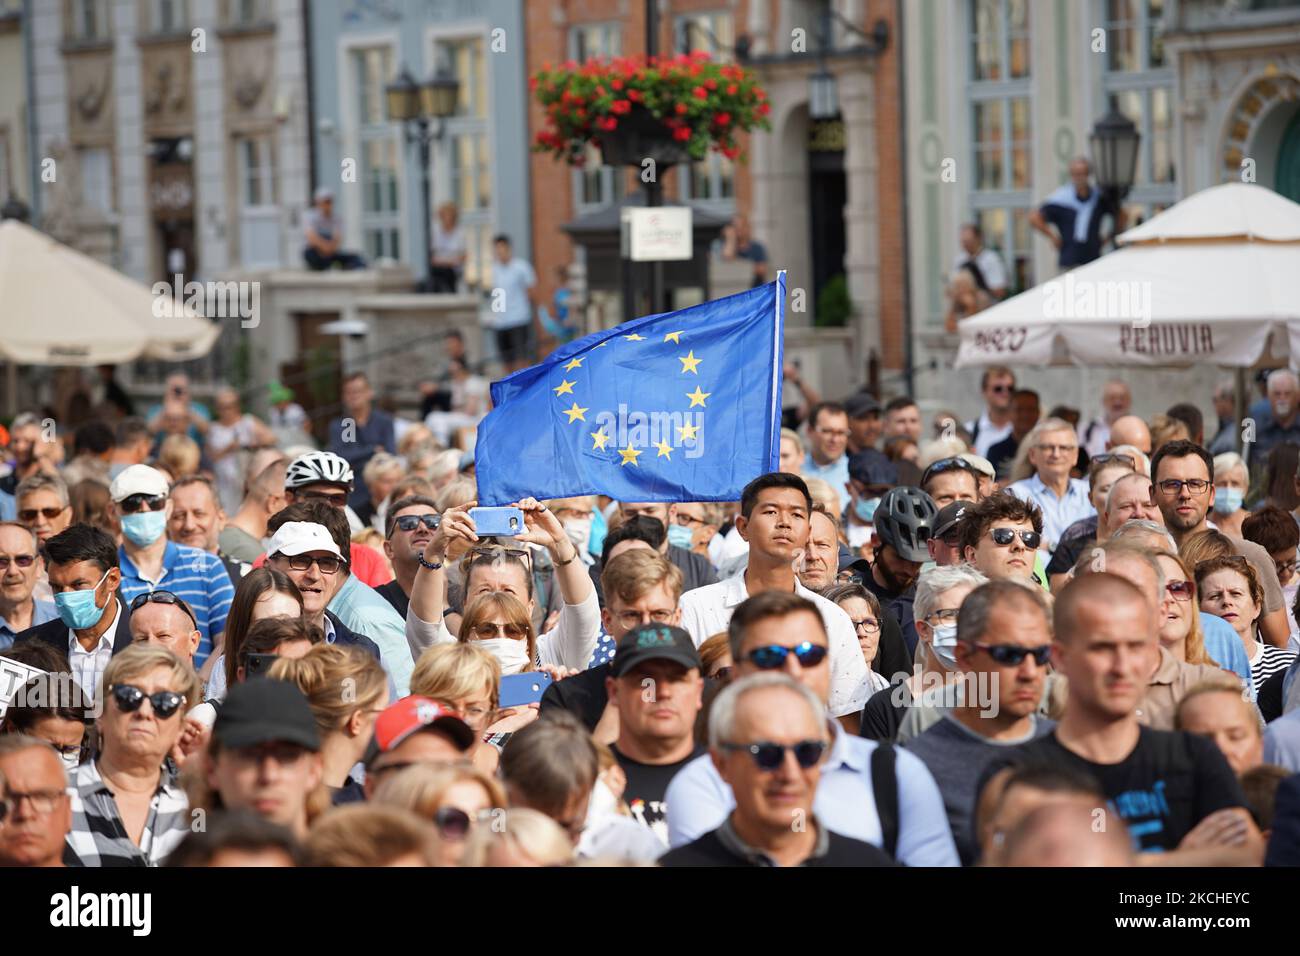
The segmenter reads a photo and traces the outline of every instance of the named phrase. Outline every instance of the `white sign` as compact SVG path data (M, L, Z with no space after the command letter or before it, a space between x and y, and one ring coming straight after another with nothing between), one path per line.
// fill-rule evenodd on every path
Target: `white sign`
M47 676L46 672L6 658L0 658L0 717L2 717L10 702L27 681L34 677Z
M693 256L692 211L688 206L666 206L662 207L625 207L621 212L625 254L634 261L690 260Z

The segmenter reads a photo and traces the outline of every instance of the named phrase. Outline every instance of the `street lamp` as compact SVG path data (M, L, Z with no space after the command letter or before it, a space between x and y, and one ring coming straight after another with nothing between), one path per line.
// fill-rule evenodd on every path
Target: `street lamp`
M1138 150L1141 137L1132 121L1122 114L1112 101L1110 110L1106 116L1096 122L1089 138L1095 176L1098 186L1112 201L1116 207L1130 191L1134 182Z
M456 113L458 105L460 84L453 74L441 67L429 81L418 83L404 66L396 79L384 89L389 121L402 122L407 143L418 143L423 191L423 228L425 243L425 283L428 290L433 288L431 257L431 143L443 135L442 120Z
M818 70L809 76L809 115L812 120L825 120L832 119L838 115L839 109L836 79L823 62Z

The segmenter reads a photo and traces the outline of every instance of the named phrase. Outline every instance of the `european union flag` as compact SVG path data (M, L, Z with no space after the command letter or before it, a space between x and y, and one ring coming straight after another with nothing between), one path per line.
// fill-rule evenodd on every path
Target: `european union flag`
M538 365L517 372L490 386L494 409L479 425L475 454L479 503L501 506L529 495L542 499L601 493L622 501L738 500L745 484L762 473L776 470L779 456L785 272L772 283L676 312L643 317L590 335L561 347Z

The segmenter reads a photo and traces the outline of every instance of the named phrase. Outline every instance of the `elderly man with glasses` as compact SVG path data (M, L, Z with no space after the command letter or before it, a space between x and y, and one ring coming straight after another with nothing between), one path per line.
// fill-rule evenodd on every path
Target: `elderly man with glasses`
M44 740L23 734L0 735L0 867L62 867L65 841L72 822L65 770L56 750Z
M1089 497L1088 483L1082 479L1070 477L1077 461L1079 446L1074 429L1068 422L1058 418L1048 418L1038 424L1025 438L1028 449L1028 461L1034 470L1032 475L1012 483L1007 490L1023 500L1034 503L1042 514L1043 547L1048 552L1053 551L1065 530L1077 520L1095 515L1096 511Z
M35 535L23 525L11 522L0 523L0 650L11 647L18 632L55 620L58 616L57 606L51 601L36 600L33 596L36 585L44 569L44 562L39 553Z

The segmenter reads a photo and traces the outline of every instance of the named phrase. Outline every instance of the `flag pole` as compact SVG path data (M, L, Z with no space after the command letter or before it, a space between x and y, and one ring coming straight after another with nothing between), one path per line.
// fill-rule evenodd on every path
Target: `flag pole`
M785 294L786 270L782 269L778 271L776 279L774 314L773 384L771 389L772 403L770 410L770 418L773 423L773 431L769 447L769 456L774 448L779 457L780 415L782 404L783 370L783 337L782 330L783 310Z

